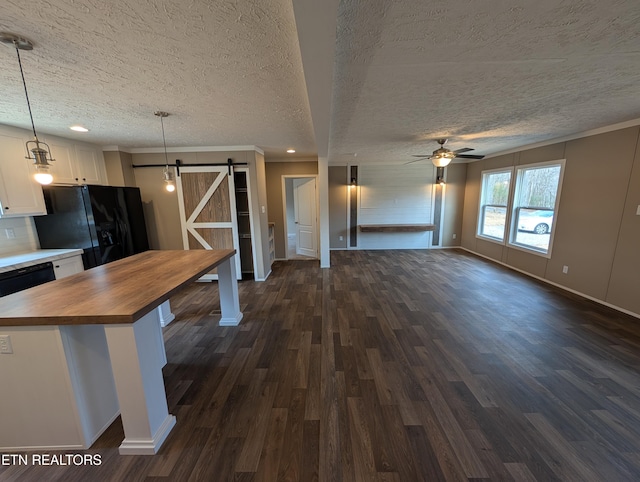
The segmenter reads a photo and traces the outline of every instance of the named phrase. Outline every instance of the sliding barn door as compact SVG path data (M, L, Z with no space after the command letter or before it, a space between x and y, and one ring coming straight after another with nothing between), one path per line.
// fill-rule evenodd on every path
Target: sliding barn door
M180 167L180 176L177 176L177 183L183 242L184 249L235 249L239 254L239 247L236 217L235 195L233 175L229 176L227 166ZM217 279L216 269L205 275L201 279L206 280ZM236 253L235 260L239 280L241 276L240 258Z

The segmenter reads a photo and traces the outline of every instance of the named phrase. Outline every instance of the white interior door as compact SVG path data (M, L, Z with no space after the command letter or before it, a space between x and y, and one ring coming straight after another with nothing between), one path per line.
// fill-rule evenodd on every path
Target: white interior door
M236 249L236 270L239 280L241 276L235 197L233 176L228 175L228 168L224 166L195 166L191 167L182 167L176 180L179 204L184 249ZM213 270L200 279L207 280L217 279L217 270Z
M317 244L316 195L316 183L315 178L305 178L301 179L294 179L293 183L294 189L294 203L296 230L296 254L301 255L309 256L317 258Z

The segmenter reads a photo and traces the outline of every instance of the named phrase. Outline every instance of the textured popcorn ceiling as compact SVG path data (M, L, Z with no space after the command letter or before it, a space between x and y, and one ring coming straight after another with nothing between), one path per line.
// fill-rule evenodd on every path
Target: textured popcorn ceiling
M315 152L315 146L291 2L287 0L244 0L240 1L170 0L2 0L0 8L0 29L25 36L35 44L34 51L21 53L37 131L77 138L100 144L134 148L163 146L160 122L152 113L160 109L171 114L164 122L168 146L222 146L257 145L267 149L283 150L292 145L302 152ZM0 123L28 127L29 121L14 48L0 46ZM92 129L87 135L74 134L68 127L76 122Z
M498 0L341 0L338 10L333 85L325 85L333 97L328 139L315 139L291 0L186 1L182 0L67 0L31 1L3 0L0 10L0 29L29 37L37 48L21 54L38 131L128 148L160 147L161 133L154 110L170 111L165 127L168 146L212 146L257 145L274 157L291 145L304 154L317 152L317 145L328 144L329 162L407 162L413 154L431 153L437 137L450 137L449 148L471 147L485 155L549 139L640 118L640 2L636 0L579 1L545 0L514 1ZM13 49L0 47L0 123L27 127L29 123ZM77 122L92 129L82 137L67 129ZM312 72L313 55L304 57L306 72ZM298 29L317 27L299 22ZM310 89L319 87L307 78Z
M439 146L433 140L442 137L450 139L449 148L471 147L483 155L640 117L640 4L637 0L580 1L537 0L533 1L462 0L450 1L405 0L401 1L373 0L368 1L342 0L339 8L338 43L330 153L332 159L349 159L353 152L370 161L408 160L411 154L429 153Z

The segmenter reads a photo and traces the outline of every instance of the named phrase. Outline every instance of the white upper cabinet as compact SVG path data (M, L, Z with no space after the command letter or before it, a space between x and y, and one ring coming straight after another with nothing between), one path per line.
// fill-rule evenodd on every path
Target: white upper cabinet
M101 152L96 149L78 145L59 139L47 141L50 147L52 155L56 161L52 163L51 170L54 177L53 184L70 184L74 185L93 184L106 184L106 176L103 157Z
M54 178L53 184L77 184L75 177L75 172L74 168L75 160L74 146L63 142L49 141L48 144L55 161L51 163L51 172Z
M76 157L80 175L81 184L106 184L106 176L102 152L80 146L76 146Z
M7 135L0 132L0 217L25 216L46 214L46 210L41 186L33 179L34 169L32 160L26 159L25 139L17 135Z

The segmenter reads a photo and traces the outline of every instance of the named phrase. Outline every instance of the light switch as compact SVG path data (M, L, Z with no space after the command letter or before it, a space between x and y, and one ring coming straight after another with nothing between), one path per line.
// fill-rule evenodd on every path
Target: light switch
M636 215L640 215L640 205L638 205L636 213Z

